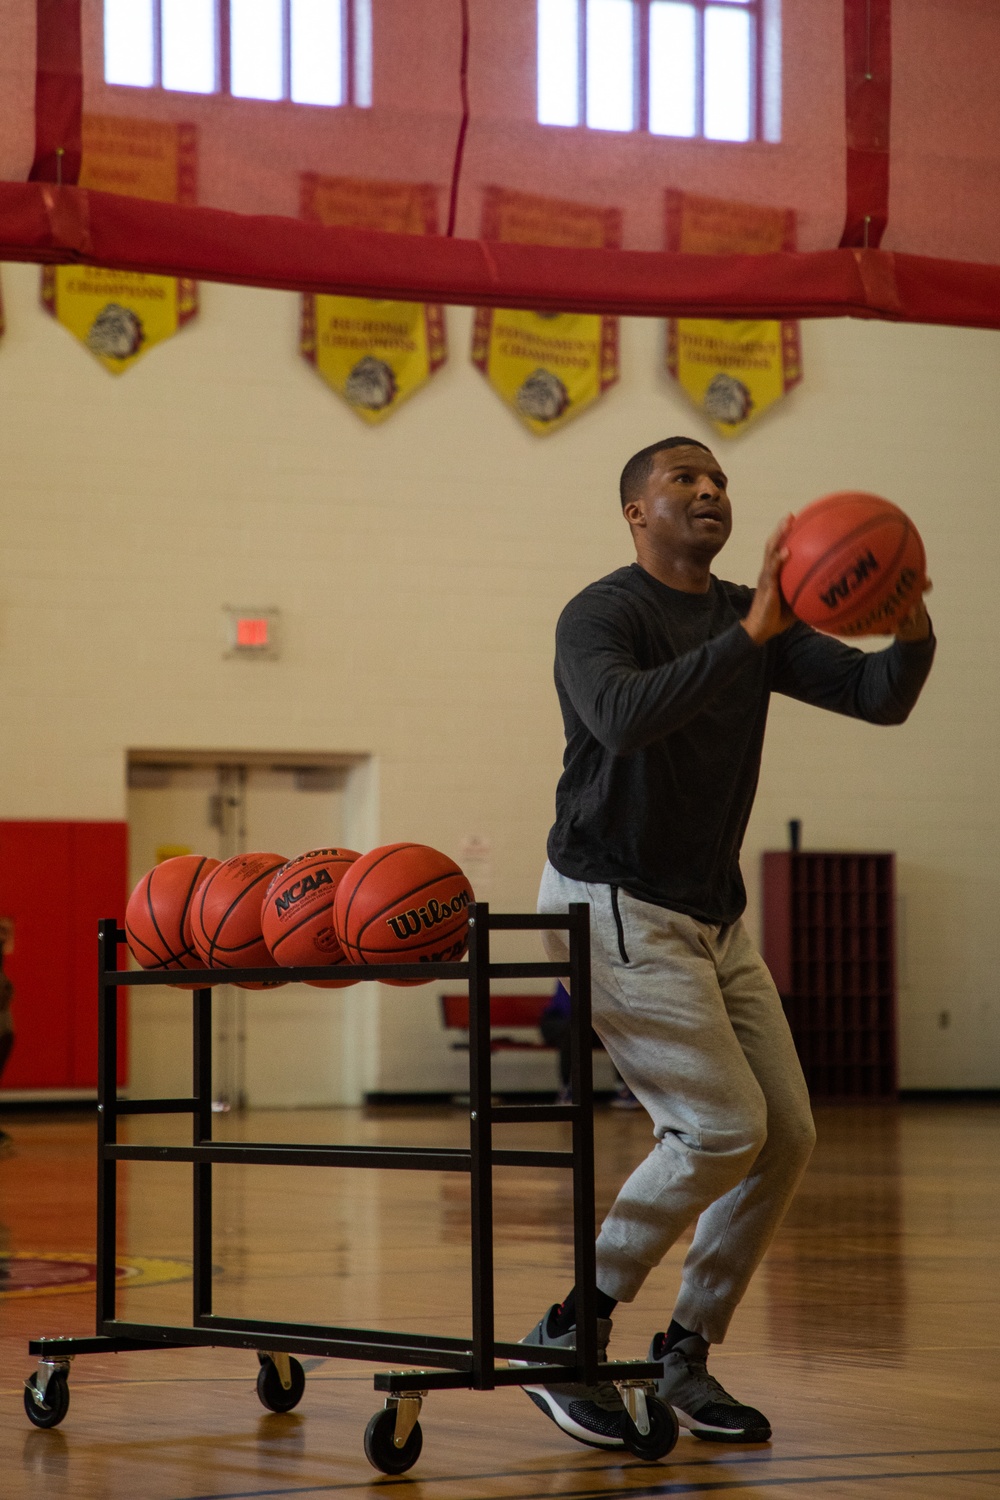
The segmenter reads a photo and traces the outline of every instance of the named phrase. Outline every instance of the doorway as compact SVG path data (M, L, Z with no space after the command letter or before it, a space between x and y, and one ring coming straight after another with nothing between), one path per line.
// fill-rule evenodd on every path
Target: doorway
M222 860L249 850L265 850L293 857L309 849L339 845L363 850L375 843L372 762L367 756L145 750L129 752L127 807L131 887L158 861L193 851ZM358 1103L364 1095L375 1036L372 985L331 992L297 984L272 991L249 992L227 984L213 987L214 1095L217 1108L285 1107ZM130 992L130 1090L143 1096L164 1097L190 1094L190 992L157 986Z

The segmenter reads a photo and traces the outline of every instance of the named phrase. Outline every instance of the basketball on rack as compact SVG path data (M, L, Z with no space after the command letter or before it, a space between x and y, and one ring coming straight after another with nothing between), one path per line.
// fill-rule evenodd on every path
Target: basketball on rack
M475 899L467 877L453 860L435 849L416 843L395 843L372 850L352 864L338 886L334 906L334 926L349 962L366 964L452 961L462 958L468 942L468 906ZM417 979L386 981L397 984L422 983Z
M911 520L892 502L869 493L848 491L831 494L805 507L795 518L784 542L789 554L781 572L780 585L785 600L799 618L818 629L840 636L891 634L897 622L920 600L926 580L924 544Z
M360 857L357 851L340 848L328 848L308 852L288 862L275 873L266 890L261 913L262 934L272 956L280 966L327 966L345 962L345 953L333 927L333 907L336 890L351 864ZM317 987L338 988L357 982L352 980L307 981Z
M265 852L251 852L231 857L213 870L197 889L192 906L191 926L193 945L206 967L223 969L277 967L265 943L261 928L261 909L263 894L273 874L287 862L284 855ZM250 989L270 988L285 982L276 978L273 984L256 982L241 987Z
M198 886L219 865L219 861L205 856L192 854L170 858L157 865L139 881L128 900L125 917L125 927L128 946L135 959L143 968L175 970L203 967L203 961L193 945L191 923L191 905Z

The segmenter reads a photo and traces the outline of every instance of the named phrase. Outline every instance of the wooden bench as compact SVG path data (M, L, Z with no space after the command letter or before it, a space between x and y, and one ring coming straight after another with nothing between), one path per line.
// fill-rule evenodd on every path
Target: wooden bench
M496 1092L546 1090L550 1085L538 1054L548 1054L553 1058L551 1084L553 1091L558 1085L558 1073L554 1061L557 1049L544 1042L539 1033L540 1017L550 1002L551 993L491 995L491 1054L510 1059L505 1067L498 1062L499 1072L494 1075ZM455 1038L450 1042L450 1051L468 1051L469 1001L466 993L439 995L444 1030ZM599 1098L614 1092L616 1081L609 1059L595 1036L594 1043L594 1087ZM517 1063L518 1055L524 1059L522 1066Z
M537 1035L540 1019L551 998L550 994L491 995L491 1052L511 1050L554 1051ZM462 1033L462 1039L452 1042L452 1050L463 1050L468 1048L469 999L467 994L442 994L440 998L444 1026L446 1030ZM499 1026L535 1030L534 1039L504 1035L493 1035L493 1030Z

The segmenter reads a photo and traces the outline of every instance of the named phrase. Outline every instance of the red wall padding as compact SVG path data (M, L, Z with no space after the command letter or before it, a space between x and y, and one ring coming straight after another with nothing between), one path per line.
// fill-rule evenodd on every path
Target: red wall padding
M535 118L535 0L379 0L374 9L374 106L331 109L112 86L103 83L101 0L34 0L39 44L32 58L30 26L16 25L0 60L0 121L12 147L0 146L0 256L15 260L70 261L294 289L448 302L653 315L778 317L852 315L1000 328L1000 5L986 0L816 0L782 7L781 138L744 144L537 125ZM190 124L198 139L197 207L77 191L81 112ZM298 221L301 173L309 171L429 183L437 190L440 223L454 196L456 238L396 236L392 247L362 231L325 229ZM662 254L664 192L670 188L795 210L799 253L794 256L707 256L705 269ZM622 252L487 245L478 239L483 190L492 184L619 208L624 221ZM34 182L22 178L29 96L36 106ZM470 21L467 79L461 69L463 13ZM36 73L30 94L25 76L33 61Z
M114 916L122 923L127 892L127 824L122 822L0 821L0 914L14 919L14 952L5 959L5 969L15 985L13 1012L16 1040L0 1086L0 1100L5 1089L96 1087L97 1077L97 931L100 918ZM127 1080L126 1005L120 1005L118 1084Z

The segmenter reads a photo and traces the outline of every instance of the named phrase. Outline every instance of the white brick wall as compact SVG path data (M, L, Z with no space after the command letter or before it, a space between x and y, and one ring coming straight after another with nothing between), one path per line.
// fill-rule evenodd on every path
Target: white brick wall
M382 429L365 429L296 355L297 299L289 294L203 285L201 319L115 380L38 307L36 268L8 265L2 273L8 325L0 356L2 817L122 817L127 746L234 747L370 752L378 759L380 841L412 836L455 853L470 833L494 844L493 904L507 909L532 907L560 760L561 734L551 681L552 627L562 604L579 587L631 558L615 490L622 461L641 444L676 431L715 440L659 369L662 325L634 320L623 325L623 381L594 412L546 441L525 434L468 363L470 313L450 309L451 363ZM901 1014L903 1086L1000 1086L1000 1007L992 941L1000 895L997 862L998 629L991 590L1000 552L996 489L1000 341L991 333L841 321L804 324L805 384L740 441L716 446L731 475L736 530L718 571L752 583L764 537L781 514L830 489L858 486L886 493L910 510L928 546L940 647L935 673L909 725L878 731L776 699L745 865L756 926L759 850L784 845L787 818L802 817L807 845L895 848L906 911ZM401 992L382 1002L378 1054L369 1059L369 1087L400 1088L419 1074L438 1020L430 991ZM279 604L285 616L285 656L275 665L222 660L222 604Z

